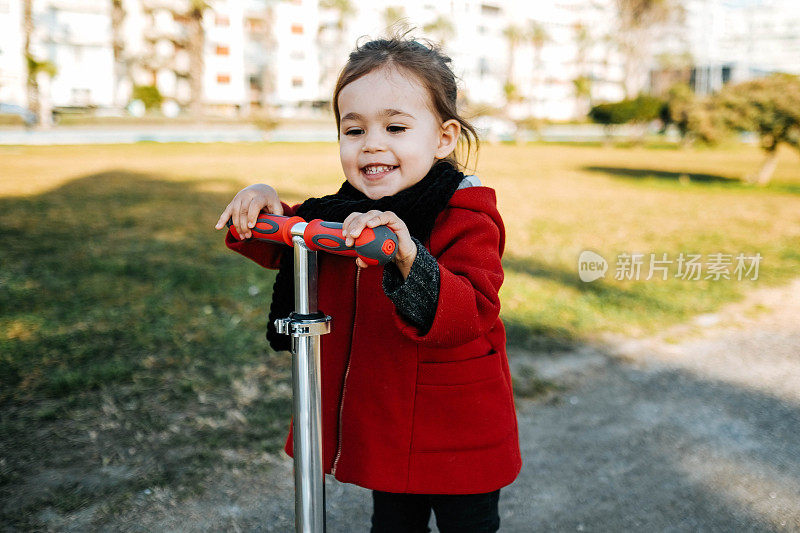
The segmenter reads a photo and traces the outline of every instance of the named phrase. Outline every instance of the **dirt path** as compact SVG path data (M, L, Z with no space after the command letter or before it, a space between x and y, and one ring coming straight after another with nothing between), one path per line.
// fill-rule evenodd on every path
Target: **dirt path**
M536 400L517 400L524 464L519 480L501 492L502 531L800 531L800 279L788 286L757 291L741 302L641 341L608 336L601 346L586 346L575 352L550 356L514 353L514 366L518 372L527 366L565 386L564 390ZM205 495L176 507L169 495L143 494L140 504L114 528L130 531L293 531L293 498L291 461L286 458L265 458L275 465L268 477L224 470ZM327 486L328 532L369 531L370 492L329 479Z

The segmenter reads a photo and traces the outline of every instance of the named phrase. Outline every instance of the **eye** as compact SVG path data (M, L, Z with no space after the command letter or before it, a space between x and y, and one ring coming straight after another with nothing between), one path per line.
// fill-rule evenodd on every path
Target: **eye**
M345 130L345 135L358 135L363 134L363 129L359 128L351 128L346 131Z
M387 130L391 133L400 133L406 131L407 127L398 125L389 125L388 127L387 125Z

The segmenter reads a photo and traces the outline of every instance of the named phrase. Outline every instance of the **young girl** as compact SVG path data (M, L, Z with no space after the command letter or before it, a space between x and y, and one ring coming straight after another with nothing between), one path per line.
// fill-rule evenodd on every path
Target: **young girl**
M248 239L262 207L272 213L343 222L343 235L350 246L364 228L386 225L398 234L398 251L394 261L381 269L350 258L321 253L319 257L319 308L333 317L331 332L322 339L322 387L323 465L336 479L373 490L372 532L425 532L432 508L441 532L493 532L499 528L498 501L500 488L513 482L521 467L517 427L498 292L503 280L501 257L504 245L504 227L496 206L495 192L457 170L454 151L460 139L466 139L469 149L477 139L473 127L456 113L456 83L447 58L436 49L402 37L368 42L353 52L338 79L333 96L333 108L339 132L340 158L346 181L336 194L310 199L296 207L283 204L273 188L259 183L239 192L223 212L215 228L221 229L230 217L243 242L227 234L226 245L268 268L278 268L267 334L274 349L288 349L290 338L275 333L273 319L287 317L293 309L291 252L287 248ZM292 455L291 428L284 450Z

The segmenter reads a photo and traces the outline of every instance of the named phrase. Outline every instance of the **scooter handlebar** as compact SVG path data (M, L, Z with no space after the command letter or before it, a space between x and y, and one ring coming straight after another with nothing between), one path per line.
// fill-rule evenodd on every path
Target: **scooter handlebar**
M314 219L306 225L303 235L304 242L310 250L327 252L350 257L358 257L369 265L384 265L393 259L397 248L397 235L385 226L379 226L375 228L365 228L352 247L345 246L345 239L342 235L342 223L321 221L321 219ZM292 227L298 223L305 222L301 217L290 217L260 213L252 230L253 239L292 246ZM234 238L241 240L230 219L227 224Z

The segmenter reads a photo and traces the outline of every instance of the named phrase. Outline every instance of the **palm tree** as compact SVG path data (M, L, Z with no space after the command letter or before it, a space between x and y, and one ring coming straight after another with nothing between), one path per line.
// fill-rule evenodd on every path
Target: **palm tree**
M337 13L337 29L342 33L346 28L348 19L352 17L356 12L355 8L350 0L320 0L320 8L332 10Z
M507 67L504 88L505 95L507 104L511 104L519 99L519 92L515 82L514 67L517 49L524 37L522 30L518 26L510 25L503 30L503 34L507 41L508 45Z
M619 26L616 37L617 46L623 57L623 78L620 82L626 98L630 98L640 89L642 77L646 74L647 66L651 45L658 36L655 31L659 27L663 26L683 13L676 0L616 0L616 4Z
M123 4L123 0L111 0L111 15L112 43L114 62L113 101L114 105L120 105L120 100L119 88L122 81L128 77L128 66L126 58L124 56L124 36L122 33L124 20L126 15Z
M188 9L185 15L187 19L188 33L189 72L190 98L189 109L192 116L199 117L203 112L203 86L205 35L203 24L203 17L206 10L212 8L207 0L189 0Z
M386 33L390 33L396 24L397 25L405 16L405 11L404 7L400 6L389 6L384 9L383 16Z
M320 77L320 85L324 88L332 90L335 78L342 62L342 58L347 55L345 43L345 39L348 22L357 12L351 0L321 0L319 6L323 9L335 12L336 16L336 21L333 27L334 33L332 42L326 40L328 31L326 27L320 27L318 37L320 48L322 67Z
M24 12L23 18L24 40L24 54L27 68L26 87L28 107L38 118L39 106L39 99L38 84L36 80L36 74L34 66L35 61L31 52L31 41L34 30L34 26L32 12L32 0L24 0L23 10Z
M275 89L275 80L274 61L269 60L277 45L274 30L275 13L273 5L267 5L262 13L263 30L252 35L252 38L256 40L259 44L260 48L266 52L262 57L257 71L259 95L259 103L261 107L267 106Z
M592 74L587 63L588 59L589 51L592 45L592 38L588 28L583 22L578 22L573 26L576 49L575 61L576 71L576 76L573 80L573 85L575 90L576 104L576 116L581 117L585 116L591 107L592 101Z
M423 32L432 36L437 40L443 49L448 41L453 38L455 34L455 28L451 21L445 16L440 14L431 22L423 26Z
M543 24L534 20L530 20L528 26L527 31L524 36L528 43L532 46L534 54L533 83L533 94L532 99L534 103L534 114L538 116L540 113L540 104L542 100L540 93L544 84L543 75L543 70L542 52L545 45L550 41L550 37Z
M26 87L28 107L33 114L37 117L40 127L48 127L52 121L48 111L42 105L39 77L43 74L53 78L56 73L56 67L52 62L45 60L37 60L31 50L31 43L34 31L33 12L32 6L33 0L24 0L23 8L24 54L27 71L26 82Z

